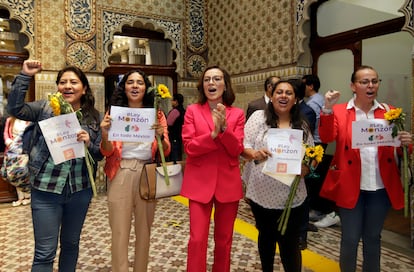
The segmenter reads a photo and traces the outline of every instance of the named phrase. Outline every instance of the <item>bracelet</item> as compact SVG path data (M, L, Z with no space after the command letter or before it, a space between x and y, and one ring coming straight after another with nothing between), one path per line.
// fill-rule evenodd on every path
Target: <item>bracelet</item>
M322 108L322 112L325 114L332 114L333 110L331 109Z

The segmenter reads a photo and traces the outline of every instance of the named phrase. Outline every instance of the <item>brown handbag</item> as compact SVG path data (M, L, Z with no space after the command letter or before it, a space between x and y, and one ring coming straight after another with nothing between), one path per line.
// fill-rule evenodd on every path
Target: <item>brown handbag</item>
M180 194L183 177L183 174L185 163L184 161L179 161L175 162L166 162L167 171L169 179L169 185L166 184L164 170L160 163L148 163L144 165L141 173L140 182L140 195L142 199L149 200L154 200L167 197L175 196Z

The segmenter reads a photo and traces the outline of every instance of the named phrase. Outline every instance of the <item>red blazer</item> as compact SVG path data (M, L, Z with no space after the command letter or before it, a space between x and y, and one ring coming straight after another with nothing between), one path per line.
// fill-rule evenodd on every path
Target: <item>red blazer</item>
M360 190L361 168L361 161L359 149L352 149L352 122L356 119L355 109L346 109L347 103L335 105L333 109L334 114L326 115L321 112L319 126L319 134L322 141L326 143L336 141L336 148L335 153L320 193L321 196L336 202L337 206L345 208L354 208L359 197ZM403 190L400 178L400 172L394 154L394 147L390 146L379 146L378 150L379 170L386 190L392 205L394 209L400 209L404 207L404 199ZM378 108L374 112L375 118L384 119L384 114L386 110Z
M205 105L194 104L187 107L182 132L184 150L187 155L181 195L195 201L203 203L207 203L214 197L221 202L232 202L240 200L243 197L241 175L239 165L239 156L243 150L244 126L245 120L243 110L233 107L226 107L227 128L224 132L219 134L214 141L211 137L211 133L214 129L214 125L208 103L203 104Z

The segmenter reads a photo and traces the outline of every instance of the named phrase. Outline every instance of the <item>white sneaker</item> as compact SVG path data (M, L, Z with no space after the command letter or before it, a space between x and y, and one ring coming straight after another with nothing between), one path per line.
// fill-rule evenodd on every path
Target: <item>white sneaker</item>
M318 211L312 209L311 211L310 209L309 216L309 220L314 222L317 221L321 220L321 219L326 215Z
M17 207L23 204L23 199L20 200L14 201L13 200L12 205L13 207Z
M338 215L334 212L332 212L328 214L320 220L314 223L315 226L320 228L324 228L336 225L340 223L340 219Z

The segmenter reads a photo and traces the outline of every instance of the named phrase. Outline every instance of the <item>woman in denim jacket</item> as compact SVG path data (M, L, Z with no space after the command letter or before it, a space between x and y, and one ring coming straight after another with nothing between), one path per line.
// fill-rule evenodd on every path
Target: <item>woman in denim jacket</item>
M16 76L9 95L7 109L10 114L20 119L33 122L35 126L33 132L33 145L30 151L30 160L29 165L31 177L31 204L35 243L35 251L31 272L43 272L52 271L59 237L60 241L59 271L75 271L78 257L80 235L92 195L86 163L84 158L74 159L55 165L39 127L38 122L55 116L47 101L43 100L25 103L25 96L33 76L41 70L41 62L34 60L25 60L20 74ZM88 81L85 74L78 68L70 66L60 71L57 76L57 90L62 93L65 100L70 103L75 111L80 109L82 112L81 129L77 134L77 140L85 143L96 162L103 158L99 149L101 134L99 127L100 121L99 113L94 107L94 98Z

